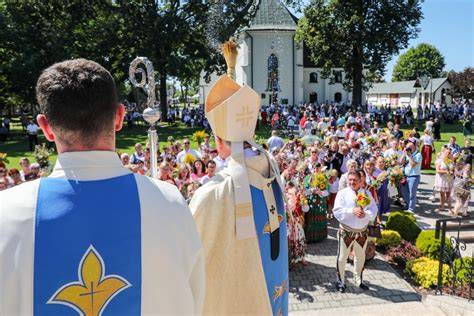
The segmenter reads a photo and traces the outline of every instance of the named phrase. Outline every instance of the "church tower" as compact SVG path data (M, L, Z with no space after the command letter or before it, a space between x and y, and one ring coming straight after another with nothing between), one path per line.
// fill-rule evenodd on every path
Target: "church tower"
M263 104L269 104L273 102L284 104L295 104L302 100L303 87L295 83L302 82L303 71L302 52L296 48L294 38L297 27L297 20L280 0L260 0L254 17L249 26L238 36L237 40L240 46L236 70L236 81L240 84L249 85L261 95Z

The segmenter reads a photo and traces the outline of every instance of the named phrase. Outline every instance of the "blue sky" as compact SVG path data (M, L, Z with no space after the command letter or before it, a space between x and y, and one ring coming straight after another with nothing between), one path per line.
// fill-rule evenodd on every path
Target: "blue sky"
M460 71L469 66L474 67L474 0L425 0L422 7L424 18L420 24L421 31L419 33L417 38L410 41L409 47L415 46L420 43L428 43L435 46L445 57L445 69ZM391 82L391 76L394 65L399 57L395 55L387 65L385 79ZM399 53L405 52L405 49Z
M424 17L419 26L420 28L417 38L411 40L407 49L400 51L399 55L394 56L386 66L385 81L391 81L393 67L397 60L400 54L406 52L408 48L413 47L420 43L427 43L433 45L442 53L445 58L445 70L451 70L460 71L467 67L474 67L474 0L424 0L422 7ZM301 13L296 13L297 16L301 16ZM308 4L308 0L303 0Z

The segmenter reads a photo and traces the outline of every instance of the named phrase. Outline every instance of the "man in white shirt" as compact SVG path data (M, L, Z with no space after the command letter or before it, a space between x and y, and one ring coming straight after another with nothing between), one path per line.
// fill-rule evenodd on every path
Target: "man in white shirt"
M189 154L193 155L196 159L197 159L201 158L201 154L198 152L190 148L190 140L188 139L184 139L183 144L184 142L184 149L180 152L178 154L176 160L177 158L177 163L181 163L183 162L186 155Z
M333 214L340 224L338 234L338 253L336 266L338 279L336 285L338 292L345 292L345 267L351 247L355 254L354 263L354 279L356 283L361 289L366 290L370 289L367 285L363 283L362 273L365 262L365 251L367 246L368 236L367 229L370 221L374 220L377 214L378 208L371 194L362 187L361 175L356 171L352 171L348 173L348 186L337 193L333 210ZM356 203L357 194L364 192L370 197L370 202L368 206L362 207Z
M268 148L271 150L275 149L275 148L279 150L284 147L284 143L282 138L278 136L278 132L276 130L272 130L272 135L267 141Z
M28 124L26 130L28 137L29 143L29 147L30 151L34 151L35 147L35 145L38 145L38 138L37 136L39 128L38 125L36 125L31 119Z
M396 141L398 140L392 140L390 143L390 148L384 152L384 158L389 158L395 155L399 158L397 160L402 156L402 151L397 149L398 142Z

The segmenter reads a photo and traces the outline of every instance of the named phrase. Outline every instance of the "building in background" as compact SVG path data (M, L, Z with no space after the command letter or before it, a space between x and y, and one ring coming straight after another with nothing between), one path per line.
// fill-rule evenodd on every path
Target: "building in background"
M344 76L342 69L333 69L334 82L321 77L321 68L310 61L308 49L302 45L298 48L294 38L297 27L298 20L285 6L280 0L260 0L258 8L254 18L250 24L236 39L240 47L236 68L236 80L238 84L250 86L261 95L262 104L269 104L273 101L282 104L298 104L302 102L351 102L352 94L344 89L342 83ZM200 103L203 104L209 90L218 77L212 74L209 84L201 77L200 82ZM366 98L365 92L363 92L362 100Z
M374 105L379 105L404 106L409 105L416 108L419 104L424 105L428 103L438 103L451 105L452 101L451 97L446 93L452 88L451 84L447 78L432 78L424 85L418 80L405 81L386 83L374 83L367 92L367 100Z

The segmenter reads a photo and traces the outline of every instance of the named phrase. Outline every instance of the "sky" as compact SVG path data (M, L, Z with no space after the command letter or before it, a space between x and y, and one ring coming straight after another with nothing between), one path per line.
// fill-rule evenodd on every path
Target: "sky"
M465 67L474 67L474 0L426 0L422 5L422 9L424 17L420 24L420 31L417 38L411 40L409 44L409 48L415 46L420 43L427 43L436 47L445 58L445 69L448 70L462 71ZM400 55L397 55L386 65L385 81L391 81L393 67ZM407 49L400 51L400 54L404 53Z
M384 77L387 82L391 81L393 68L399 56L410 48L422 43L427 43L436 47L445 58L445 70L450 70L461 71L467 67L474 67L474 0L425 0L422 4L423 18L419 26L420 30L417 37L409 42L407 49L401 50L399 54L392 57L386 67L386 72ZM303 14L295 12L296 16L300 17ZM310 2L308 0L304 0L305 4Z

